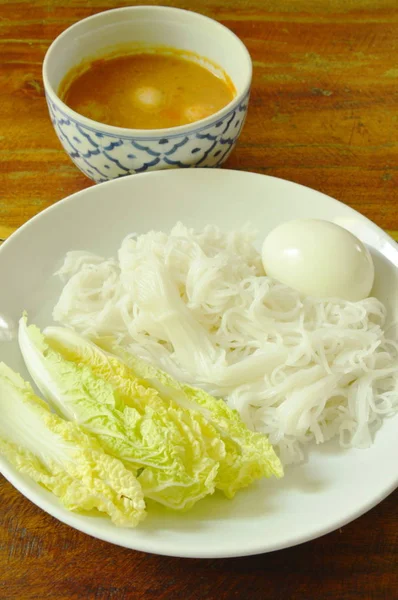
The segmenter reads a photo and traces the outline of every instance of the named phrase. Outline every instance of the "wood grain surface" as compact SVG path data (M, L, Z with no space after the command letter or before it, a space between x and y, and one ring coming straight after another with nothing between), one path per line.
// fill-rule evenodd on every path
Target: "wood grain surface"
M195 10L223 22L245 42L252 56L254 67L253 89L247 122L240 141L225 167L275 175L319 189L353 207L398 238L397 184L398 180L398 8L396 0L187 0L183 2L162 0L161 4ZM1 477L0 484L0 600L50 599L137 600L281 599L396 599L398 583L397 553L398 529L397 491L364 516L330 535L294 548L255 557L224 560L193 560L158 557L115 547L77 532L39 510ZM64 197L92 184L70 161L59 144L48 117L41 76L41 64L47 47L60 32L81 18L117 6L154 2L111 2L107 0L36 0L13 2L0 0L0 239L5 239L30 217ZM394 456L390 468L397 468Z

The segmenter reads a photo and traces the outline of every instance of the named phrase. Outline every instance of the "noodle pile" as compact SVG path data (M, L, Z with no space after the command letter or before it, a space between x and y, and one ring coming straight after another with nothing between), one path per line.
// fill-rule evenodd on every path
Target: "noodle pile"
M336 298L322 299L306 297L265 275L259 253L254 245L255 234L248 229L226 233L211 225L196 233L179 223L168 234L153 231L140 236L132 235L123 240L116 259L105 259L86 252L74 251L68 253L59 274L66 282L53 314L54 319L89 337L114 336L123 347L164 369L177 379L190 383L226 400L231 407L237 409L249 428L267 434L284 464L303 460L303 445L313 440L320 444L337 435L342 446L368 447L383 416L393 414L398 408L398 344L387 339L384 334L385 308L379 300L370 298L354 303Z

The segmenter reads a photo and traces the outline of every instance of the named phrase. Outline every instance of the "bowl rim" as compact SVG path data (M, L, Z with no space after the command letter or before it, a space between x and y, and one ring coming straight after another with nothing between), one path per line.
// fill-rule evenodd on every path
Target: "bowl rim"
M43 62L42 75L46 96L61 114L92 131L97 132L101 129L105 135L121 138L137 138L150 140L167 136L169 138L200 131L209 127L232 113L249 95L251 85L253 68L250 53L240 38L230 29L216 20L194 11L172 7L153 5L149 6L138 5L118 8L98 12L76 22L67 28L53 40L46 52ZM203 119L175 127L152 129L125 128L106 124L86 117L70 108L59 96L49 81L48 70L48 63L59 42L81 24L107 14L128 13L144 9L150 13L182 13L195 20L199 20L205 23L214 25L233 39L246 59L247 67L246 80L240 92L225 106L218 111Z

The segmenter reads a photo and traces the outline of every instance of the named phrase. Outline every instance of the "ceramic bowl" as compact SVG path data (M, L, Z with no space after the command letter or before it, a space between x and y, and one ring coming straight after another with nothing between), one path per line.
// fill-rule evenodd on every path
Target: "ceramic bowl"
M221 165L231 152L241 132L247 112L252 73L252 63L247 49L237 36L218 22L196 13L173 8L153 6L137 6L106 11L80 21L63 32L52 44L48 50L43 64L43 78L49 112L57 135L72 160L81 171L97 183L129 174L168 168L201 167L216 167ZM230 103L218 112L200 121L172 128L151 130L120 128L96 122L77 113L66 105L57 95L61 81L69 71L83 61L102 56L118 47L134 43L150 49L157 46L178 48L199 55L211 64L218 65L231 79L236 89L236 95Z

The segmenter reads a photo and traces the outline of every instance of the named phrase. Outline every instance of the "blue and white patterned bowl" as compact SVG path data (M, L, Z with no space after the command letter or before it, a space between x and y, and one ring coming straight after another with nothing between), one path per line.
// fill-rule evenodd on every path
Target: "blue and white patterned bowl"
M251 83L252 67L250 56L242 42L230 30L213 20L193 12L173 8L152 6L120 8L103 12L78 22L60 35L48 49L43 66L43 77L49 111L56 132L64 148L79 169L97 183L129 174L165 168L205 167L219 167L231 152L239 136L246 118ZM216 64L228 74L235 86L237 93L235 97L226 107L207 118L193 123L173 128L152 130L126 129L103 124L84 117L68 107L57 95L59 85L66 74L75 66L88 59L102 56L116 47L128 46L132 44L152 48L157 46L178 48L204 57L203 64L216 71Z

